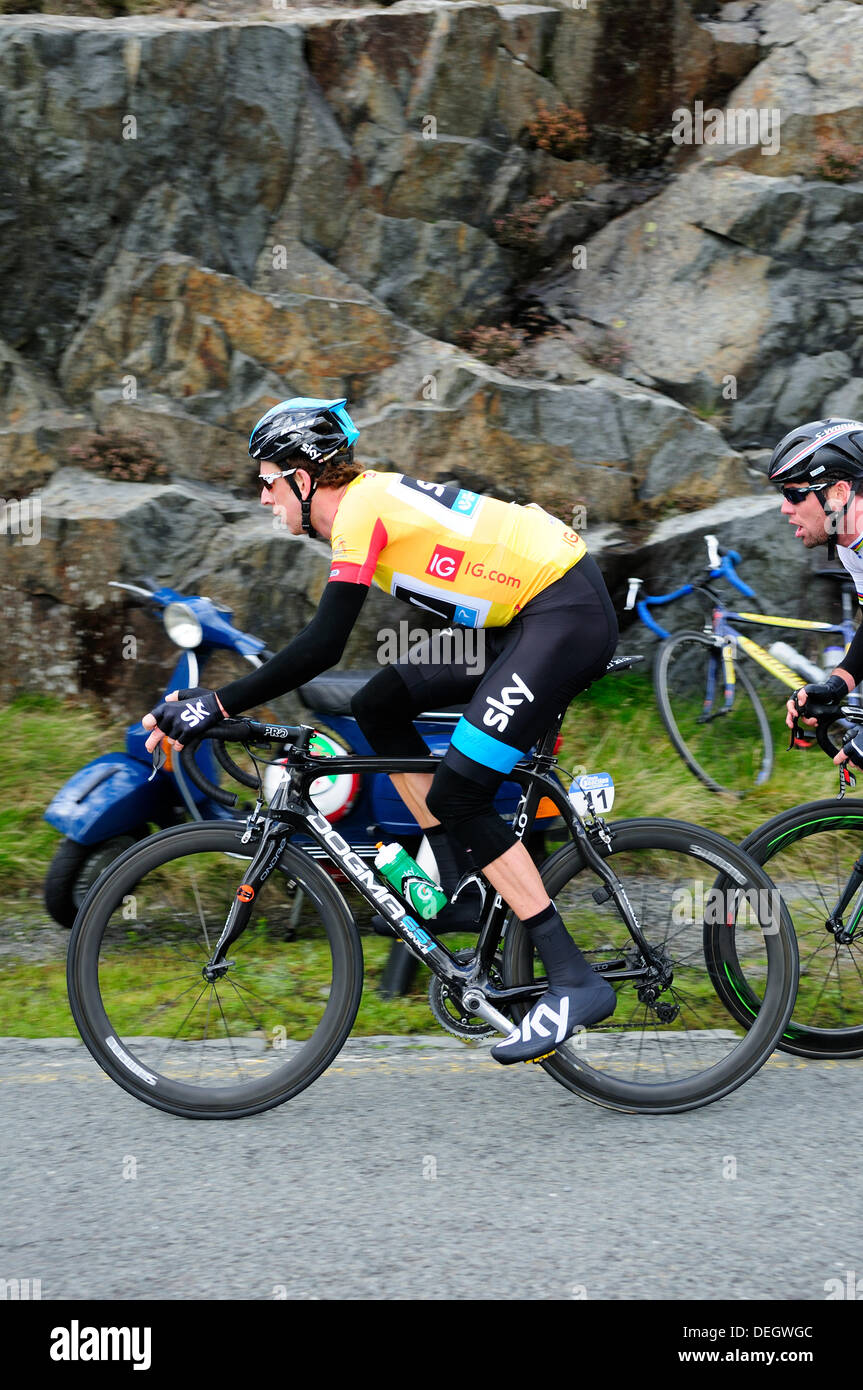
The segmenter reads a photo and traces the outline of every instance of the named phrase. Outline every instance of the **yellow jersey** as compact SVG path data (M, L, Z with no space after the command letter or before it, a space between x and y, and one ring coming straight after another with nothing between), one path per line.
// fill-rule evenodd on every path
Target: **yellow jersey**
M329 580L377 586L450 624L472 627L506 626L530 600L572 568L586 553L586 545L578 534L538 506L509 503L452 485L424 482L403 475L366 470L348 485L334 518L331 539L333 561Z

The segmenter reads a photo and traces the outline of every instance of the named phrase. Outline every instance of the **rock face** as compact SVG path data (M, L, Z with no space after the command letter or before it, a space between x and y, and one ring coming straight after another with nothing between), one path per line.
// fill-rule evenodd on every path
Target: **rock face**
M784 2L747 7L766 56L728 96L723 110L700 112L704 145L681 148L678 176L659 197L610 223L589 242L585 266L556 279L547 289L546 301L561 317L617 324L630 345L630 363L655 385L722 421L737 445L769 444L794 424L836 408L836 402L856 402L863 369L863 278L856 248L863 228L863 181L835 182L824 177L829 156L863 160L863 100L857 74L863 58L863 9L844 0ZM694 139L699 123L689 122Z
M0 268L16 292L0 298L0 460L4 499L39 491L44 527L37 545L4 524L5 693L34 678L24 655L41 632L54 655L37 677L41 689L112 691L129 677L107 653L128 612L106 581L146 573L228 597L243 624L280 645L309 618L323 581L324 548L274 538L248 498L247 432L267 407L292 394L347 396L361 429L361 462L538 502L568 519L586 512L588 533L639 523L642 529L758 488L740 450L821 409L855 410L863 399L860 273L854 262L863 205L860 183L825 183L818 173L824 138L858 139L861 8L842 0L739 6L671 0L479 4L462 0L401 0L393 8L281 10L226 23L148 16L119 22L16 15L0 20L0 135L9 154L0 171ZM671 138L675 111L697 104L781 106L783 139L775 156L731 144L677 150ZM518 373L472 356L462 335L523 313L529 301L544 301L557 332L525 343ZM138 437L160 480L112 483L68 468L91 435ZM368 662L389 601L375 597L347 660ZM583 113L587 139L567 149L542 135L542 121L576 129L564 105Z
M311 619L330 570L329 547L276 527L254 502L240 502L192 483L162 485L105 483L89 474L72 468L60 470L39 494L38 543L32 543L23 525L3 533L2 597L6 626L0 681L0 699L8 698L22 687L55 693L81 689L134 710L143 701L142 716L160 693L179 654L141 601L107 585L112 578L210 596L233 611L236 624L277 649ZM374 665L379 632L404 617L404 606L375 590L369 595L345 654L348 665ZM215 667L223 684L250 669L242 658L223 654ZM294 700L283 709L283 717L295 717L300 708Z

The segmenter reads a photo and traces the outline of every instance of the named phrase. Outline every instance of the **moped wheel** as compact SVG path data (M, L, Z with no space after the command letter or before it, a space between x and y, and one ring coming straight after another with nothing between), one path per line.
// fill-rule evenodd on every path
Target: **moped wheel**
M735 660L734 699L729 709L725 710L722 651L709 636L693 632L682 632L669 638L658 647L654 672L654 685L660 714L674 748L690 770L712 791L742 795L769 779L773 763L773 739L764 708L739 660ZM711 711L705 712L707 692L712 684L714 692Z
M611 824L611 849L597 841L595 846L621 880L649 949L650 961L633 938L613 898L606 899L601 882L575 841L565 845L542 866L543 883L577 944L598 973L603 973L616 990L619 1001L612 1017L564 1042L541 1065L549 1075L577 1094L606 1107L627 1112L659 1114L689 1110L719 1100L754 1075L774 1049L791 1012L797 980L797 949L791 925L765 873L734 845L711 832L681 822L647 819ZM762 1004L756 1018L741 1022L726 1012L714 986L712 939L720 934L737 934L751 979L757 980ZM503 964L506 985L528 984L543 973L523 924L515 918L507 926Z
M61 927L72 928L78 912L89 890L104 870L126 850L146 836L148 828L142 827L132 834L116 836L97 844L84 845L67 838L60 843L49 865L43 885L43 899L48 912Z
M145 1103L185 1118L234 1119L279 1105L309 1086L330 1063L351 1031L362 992L362 951L358 932L343 898L323 871L302 852L288 845L277 870L259 887L247 929L229 949L225 974L210 982L203 975L251 856L251 847L240 843L244 824L205 822L168 829L127 854L88 896L71 937L66 976L72 1013L85 1043L99 1064L119 1085ZM305 896L302 940L287 929L298 890Z

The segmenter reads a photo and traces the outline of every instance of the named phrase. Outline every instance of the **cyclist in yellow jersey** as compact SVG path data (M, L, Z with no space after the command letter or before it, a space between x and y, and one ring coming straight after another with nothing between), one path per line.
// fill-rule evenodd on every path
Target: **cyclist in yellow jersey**
M233 715L299 687L338 662L372 581L430 616L431 627L484 628L485 668L458 661L442 663L432 637L372 678L354 699L352 709L371 747L382 756L415 757L429 753L412 720L423 708L465 704L450 746L436 774L394 774L393 782L433 847L445 891L451 895L465 865L464 852L527 927L548 976L548 989L512 1033L491 1050L496 1060L506 1063L545 1056L578 1029L609 1016L615 1008L615 990L591 968L567 932L524 845L493 808L494 795L503 779L573 697L604 671L617 643L617 622L602 576L579 536L539 507L510 504L458 487L372 470L361 471L352 458L357 431L342 401L299 398L279 403L257 423L248 450L260 466L261 502L293 533L331 541L333 565L317 613L308 626L281 652L253 673L217 691L199 689L176 692L145 717L149 751L164 737L175 747L192 728L198 734L228 713Z
M365 471L346 487L333 521L331 544L334 564L330 577L356 583L376 583L396 596L432 611L449 622L472 627L506 626L536 595L570 569L586 552L585 544L575 532L537 506L522 507L452 486L420 481L403 475Z

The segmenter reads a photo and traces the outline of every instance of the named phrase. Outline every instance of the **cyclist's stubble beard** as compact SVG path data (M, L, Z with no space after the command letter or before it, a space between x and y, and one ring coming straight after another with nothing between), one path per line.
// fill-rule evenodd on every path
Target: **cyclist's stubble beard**
M836 535L836 529L839 518L831 514L825 514L817 502L818 514L805 518L788 514L789 522L795 526L797 537L808 550L828 543L831 534ZM828 524L831 528L828 532Z

